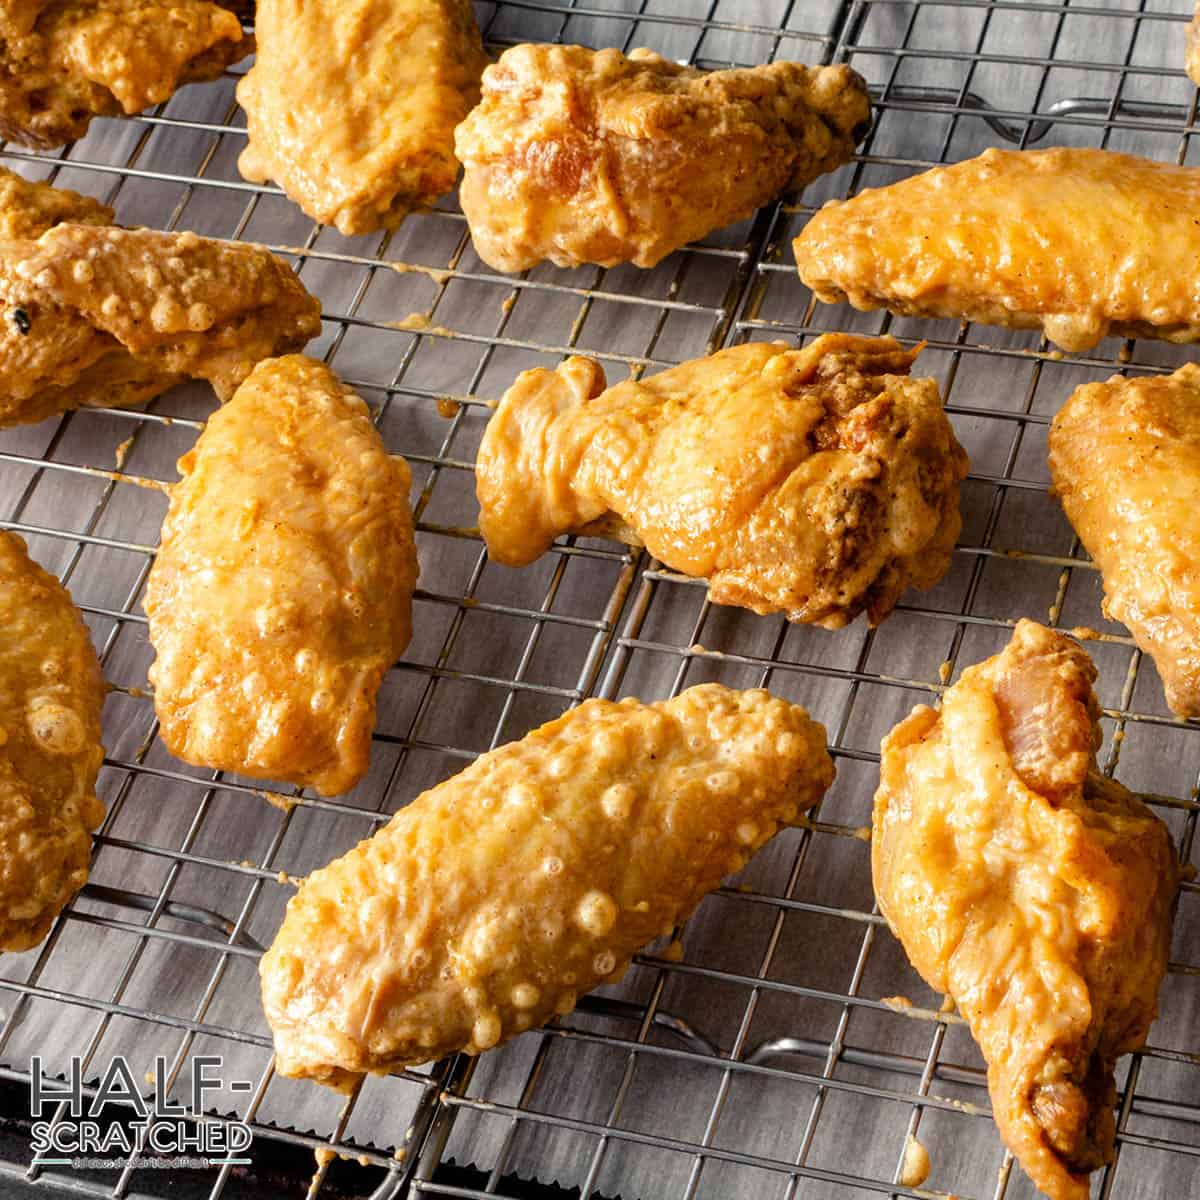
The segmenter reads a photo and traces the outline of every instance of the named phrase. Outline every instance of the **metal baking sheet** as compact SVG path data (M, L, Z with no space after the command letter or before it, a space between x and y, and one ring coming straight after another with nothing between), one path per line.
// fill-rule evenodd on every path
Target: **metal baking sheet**
M221 1094L213 1111L253 1123L256 1165L193 1178L200 1195L270 1194L261 1148L278 1145L296 1157L296 1188L336 1194L522 1195L521 1179L558 1184L580 1196L845 1199L875 1196L1033 1197L989 1122L980 1058L964 1028L917 979L873 908L866 840L880 735L969 664L997 650L1020 615L1104 634L1087 645L1101 669L1105 765L1127 784L1165 796L1160 809L1192 862L1200 732L1169 717L1153 667L1099 611L1099 581L1046 488L1046 423L1075 385L1113 373L1173 370L1189 350L1109 340L1090 355L1062 358L1031 334L817 308L795 277L789 242L819 202L995 146L1091 145L1197 164L1196 93L1181 71L1186 0L585 0L508 0L476 6L491 48L535 38L653 49L709 67L773 60L848 61L870 80L878 102L875 128L857 161L792 200L673 256L653 271L539 268L517 279L498 276L475 257L453 197L386 236L346 239L312 224L273 188L245 184L234 165L244 140L231 77L185 89L159 110L132 121L97 121L86 139L51 155L4 148L4 164L111 201L121 222L267 243L287 255L324 306L324 335L312 346L369 400L388 444L413 464L422 569L412 645L385 683L371 776L336 802L285 793L176 763L157 742L145 671L151 658L140 601L166 499L137 480L169 480L215 401L202 387L179 388L138 411L90 411L0 434L0 526L21 530L38 559L65 578L89 620L115 690L106 707L105 820L90 886L39 950L0 959L0 1075L21 1085L36 1053L53 1073L80 1054L95 1075L115 1052L147 1069L163 1054L174 1094L186 1094L190 1055L215 1052L253 1091ZM682 929L678 949L655 945L625 979L555 1025L486 1055L369 1082L351 1099L274 1076L255 967L298 877L346 849L427 786L589 695L661 697L705 679L770 688L807 706L829 728L840 776L809 827L782 834ZM881 628L824 632L706 604L704 588L610 542L570 541L519 573L489 564L477 536L471 467L488 408L520 370L581 351L599 356L612 381L752 338L803 340L834 327L929 340L917 370L938 377L973 469L964 491L965 528L949 575L934 591L911 595ZM1182 896L1170 973L1149 1048L1123 1069L1118 1161L1096 1177L1094 1195L1128 1200L1200 1194L1200 937L1194 884ZM36 1168L6 1141L0 1176L109 1194L161 1193L152 1171L74 1176ZM922 1193L896 1183L908 1134L929 1147L933 1169ZM328 1177L310 1151L342 1155Z

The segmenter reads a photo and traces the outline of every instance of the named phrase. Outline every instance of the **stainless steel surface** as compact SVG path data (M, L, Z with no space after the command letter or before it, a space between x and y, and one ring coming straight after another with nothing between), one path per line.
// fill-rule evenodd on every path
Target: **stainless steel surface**
M1099 582L1046 489L1045 426L1074 385L1120 371L1166 371L1190 356L1186 349L1109 340L1093 354L1064 359L1032 335L816 308L794 275L789 240L820 201L998 144L1103 146L1196 163L1196 93L1181 72L1186 0L853 0L507 0L478 6L491 45L537 38L654 49L711 67L781 58L851 62L874 85L877 124L857 161L807 192L648 271L540 268L517 280L496 276L475 258L456 205L409 218L394 235L348 240L313 226L275 190L241 182L234 163L244 139L230 79L186 90L149 116L96 123L88 138L54 155L4 149L7 165L111 200L121 221L264 242L289 254L325 307L324 337L314 347L371 402L388 443L414 464L422 571L412 647L386 681L370 778L338 801L278 793L175 763L158 744L145 675L150 653L139 601L166 501L138 479L168 480L214 402L202 388L179 389L141 411L85 412L0 435L0 525L20 530L84 608L115 690L106 710L105 819L91 883L38 951L0 959L0 1075L24 1082L33 1052L54 1072L77 1053L96 1071L117 1050L148 1066L162 1053L181 1092L189 1054L214 1051L257 1086L218 1105L254 1123L256 1164L271 1142L361 1158L366 1168L339 1166L338 1194L520 1195L516 1177L556 1181L586 1197L1032 1197L1032 1188L1003 1152L989 1119L980 1059L963 1027L916 978L873 908L866 841L880 734L970 663L998 649L1018 615L1101 631L1088 645L1102 670L1106 769L1155 794L1186 861L1193 859L1200 732L1168 715L1153 667L1099 611ZM660 697L704 679L768 687L806 704L829 728L840 776L810 826L783 834L681 931L681 949L653 947L625 979L556 1025L487 1055L371 1081L349 1099L275 1076L257 997L255 965L299 876L350 846L432 782L591 694ZM964 494L965 529L948 578L929 594L912 594L881 628L822 632L707 604L702 586L605 542L568 543L521 573L489 565L476 533L471 464L488 408L519 370L581 350L598 355L616 379L751 337L803 339L827 328L882 330L929 342L917 369L939 377L973 469ZM1096 1176L1095 1195L1130 1198L1200 1195L1200 934L1195 883L1182 896L1171 970L1149 1047L1122 1071L1117 1164ZM77 1176L34 1169L13 1154L0 1174L131 1196L162 1186L142 1171ZM897 1184L907 1134L928 1146L934 1166L924 1193ZM201 1179L212 1197L273 1188L224 1168ZM469 1186L438 1171L451 1160L481 1168ZM334 1188L310 1157L317 1193Z

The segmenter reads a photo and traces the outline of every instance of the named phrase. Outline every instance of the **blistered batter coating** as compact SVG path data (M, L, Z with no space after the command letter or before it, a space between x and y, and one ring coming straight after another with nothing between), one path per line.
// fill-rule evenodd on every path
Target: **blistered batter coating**
M648 50L592 50L577 46L523 44L509 49L483 75L483 99L456 131L454 146L466 169L459 195L479 257L498 270L515 273L546 259L564 268L590 262L610 266L627 261L649 268L678 247L751 214L786 188L796 190L847 161L869 125L870 105L865 82L846 65L813 68L786 61L752 68L709 72L679 65Z
M916 353L891 340L824 335L800 351L779 343L748 343L606 391L603 370L594 360L573 357L553 372L540 369L522 373L490 420L476 461L481 530L494 560L517 567L536 559L563 532L609 532L639 543L671 568L708 581L712 600L837 629L865 610L873 624L886 617L906 586L930 587L945 573L960 526L959 486L968 462L945 415L935 380L907 377Z
M1185 718L1200 717L1200 496L1200 368L1189 363L1168 377L1113 379L1080 387L1054 419L1050 433L1050 461L1054 488L1078 536L1101 570L1105 589L1104 607L1108 616L1128 626L1140 648L1154 658L1171 710Z
M277 1067L282 1073L344 1086L360 1075L428 1061L460 1049L474 1054L572 1009L579 995L622 974L636 951L686 917L726 874L739 870L778 828L818 801L835 776L822 728L796 706L761 691L736 691L706 683L660 704L590 700L518 741L484 755L464 771L417 798L371 838L307 879L288 906L285 920L260 966L265 1012L274 1034Z
M178 463L183 479L173 488L158 555L148 581L145 605L157 658L150 671L162 738L171 752L189 763L313 787L327 796L349 790L367 770L377 694L384 674L408 643L417 567L409 502L410 474L404 459L389 456L364 402L315 359L291 356L260 363L229 403L210 418L195 447Z
M1094 666L1080 647L1061 635L1025 619L1001 654L967 670L945 696L940 713L921 705L883 740L880 786L875 799L872 863L878 905L918 971L931 987L953 998L984 1054L995 1121L1004 1140L1038 1188L1054 1200L1088 1200L1088 1173L1113 1159L1116 1062L1119 1056L1142 1045L1156 1012L1158 990L1167 966L1172 908L1180 876L1167 827L1132 792L1097 772L1093 756L1101 741Z
M168 99L181 84L215 78L253 48L253 40L244 36L235 3L221 4L200 0L7 0L0 4L0 136L45 150L82 137L94 116L131 115Z
M189 232L169 233L69 223L54 226L36 238L0 239L0 426L31 422L80 406L125 406L145 401L187 377L208 379L224 400L261 359L300 348L320 332L320 308L287 264L259 246L206 239Z
M917 316L958 318L1018 328L1041 328L1048 339L1069 351L1086 351L1110 334L1189 342L1200 340L1200 295L1195 264L1200 254L1200 227L1191 216L1200 206L1200 171L1113 152L1080 147L1033 151L988 150L975 159L931 170L885 188L865 190L847 201L831 201L816 213L793 244L800 277L820 300Z
M90 636L65 587L28 557L23 540L0 530L0 951L23 951L40 942L63 907L87 880L91 851L91 835L103 818L104 808L94 791L102 759L101 716L105 687Z
M453 188L459 169L453 150L453 130L478 98L480 76L487 62L470 0L258 0L256 21L257 59L237 89L238 100L246 111L249 141L238 162L242 176L254 182L273 180L314 220L334 225L345 235L364 234L397 224L408 212L425 207Z
M0 166L0 239L36 238L55 225L66 222L106 226L112 222L113 212L110 207L90 197L43 182L29 180Z

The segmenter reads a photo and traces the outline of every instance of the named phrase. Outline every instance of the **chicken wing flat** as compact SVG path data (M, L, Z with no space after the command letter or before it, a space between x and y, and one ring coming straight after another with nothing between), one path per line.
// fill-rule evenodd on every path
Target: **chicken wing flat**
M242 176L253 182L275 181L313 220L334 225L345 235L365 234L397 224L408 212L425 207L453 188L459 169L453 150L453 131L478 98L480 76L487 62L470 0L259 0L256 20L257 60L236 91L247 118L249 141L238 162Z
M845 65L815 68L789 62L712 73L678 65L650 51L589 50L579 46L520 45L510 49L483 74L483 100L456 131L456 149L465 169L459 197L479 256L497 270L515 273L546 259L561 267L629 262L650 268L680 246L750 215L786 188L796 190L846 162L869 125L870 105L865 82Z
M968 462L944 413L935 380L907 377L917 351L906 351L894 340L825 335L800 351L779 343L748 343L606 391L603 370L594 360L573 357L555 371L528 370L511 387L487 426L476 464L481 530L493 559L514 567L533 561L566 532L609 532L615 515L618 536L641 545L674 570L707 579L712 600L838 629L864 610L875 625L890 612L905 587L930 587L945 573L960 527L959 486Z
M1069 351L1087 351L1109 334L1188 342L1200 340L1200 295L1193 266L1200 253L1200 228L1191 216L1200 206L1200 171L1102 150L1059 148L1041 151L988 151L975 159L935 169L884 188L867 190L847 201L831 202L815 214L793 245L801 279L821 301L924 317L957 318L1017 328L1041 328L1048 339Z
M1200 534L1195 516L1200 509L1200 368L1188 363L1171 377L1121 379L1081 386L1055 418L1050 431L1050 461L1054 488L1079 538L1100 569L1105 586L1105 614L1129 627L1139 647L1154 658L1171 710L1185 718L1200 717Z
M11 238L0 243L0 427L36 421L81 406L121 407L146 401L186 378L206 378L224 400L262 358L299 349L320 331L320 308L289 267L260 246L203 239L191 233L164 233L87 224L59 224L34 238ZM101 214L91 210L84 214L97 221Z
M227 66L252 50L252 39L244 37L240 20L230 6L196 0L4 0L0 5L0 136L45 150L82 137L94 116L131 115L165 100L182 84L216 78Z
M102 760L101 717L105 688L88 630L62 584L30 559L21 538L0 530L0 951L24 951L40 942L63 907L87 880L92 834L105 814L94 789Z
M163 741L174 755L196 765L304 785L330 796L351 789L367 770L377 694L384 674L409 642L417 567L409 502L410 474L404 459L389 456L364 402L315 359L291 356L260 363L229 403L212 416L194 448L178 463L183 479L174 488L144 603L157 659L150 672Z
M988 1062L988 1084L998 1131L1037 1187L1054 1200L1088 1200L1088 1173L1112 1159L1114 1146L1115 1061L1144 1043L1167 964L1172 908L1180 876L1167 828L1130 790L1096 772L1094 754L1101 741L1092 662L1079 646L1061 635L1025 619L1001 654L968 669L946 694L940 713L921 705L882 741L881 783L875 799L872 858L875 889L881 910L915 968L932 988L953 998Z
M426 1062L460 1049L474 1054L572 1009L579 994L622 975L634 952L681 921L724 876L739 869L779 828L819 800L835 776L822 728L799 707L760 691L737 691L706 683L660 704L591 700L518 741L484 755L464 771L415 799L374 836L308 879L290 902L281 928L260 966L264 1004L281 1073L345 1087L362 1074Z

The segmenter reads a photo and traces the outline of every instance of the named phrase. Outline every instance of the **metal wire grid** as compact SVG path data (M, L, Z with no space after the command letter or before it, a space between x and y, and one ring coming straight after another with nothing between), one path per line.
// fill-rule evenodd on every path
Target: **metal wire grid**
M1106 716L1105 765L1129 783L1183 798L1161 803L1190 861L1196 811L1191 729L1172 720L1129 638L1099 617L1097 579L1045 492L1044 441L1047 420L1074 384L1122 369L1171 370L1181 352L1141 343L1065 362L1030 336L817 310L794 277L788 242L819 201L1002 142L1099 144L1193 162L1195 95L1178 70L1186 3L1074 5L1065 0L827 3L635 0L574 5L515 0L479 7L491 44L534 38L653 48L709 67L790 58L851 61L876 87L877 126L856 163L805 195L648 272L546 271L499 279L474 258L457 208L411 218L394 236L349 242L309 224L273 190L242 183L233 164L241 141L231 82L187 90L160 111L130 122L98 122L89 138L54 156L5 151L20 167L110 199L122 221L263 241L292 256L326 308L321 353L371 401L387 441L414 464L422 571L414 645L385 685L371 778L347 798L270 795L255 785L178 765L159 749L144 683L148 652L139 604L164 500L132 483L166 478L212 404L201 393L177 392L143 411L82 413L0 437L0 513L71 586L91 623L115 692L107 712L106 817L91 883L39 950L0 962L9 1003L0 1030L2 1075L23 1083L30 1052L54 1069L75 1052L97 1065L116 1048L166 1056L170 1080L183 1087L189 1054L216 1047L256 1081L251 1096L222 1098L266 1142L328 1151L368 1163L338 1177L337 1190L520 1196L519 1176L556 1180L586 1196L851 1196L924 1194L897 1185L906 1135L919 1133L934 1153L933 1195L1031 1195L990 1131L979 1058L957 1019L938 1012L873 912L864 841L879 734L966 664L995 650L1018 614L1096 628ZM590 694L665 695L704 678L763 685L807 703L828 726L841 776L814 822L779 838L670 943L558 1026L477 1060L461 1059L367 1084L347 1101L276 1078L254 996L254 964L298 875L343 850L430 782ZM473 526L470 467L487 408L518 370L580 349L599 356L613 375L650 370L750 336L804 338L836 325L930 340L919 367L938 376L974 465L964 502L967 525L947 582L906 604L879 630L826 634L707 605L701 586L601 542L571 542L519 575L488 566ZM1119 1160L1099 1181L1102 1196L1184 1195L1195 1189L1200 1141L1195 1035L1195 886L1181 900L1174 964L1152 1046L1131 1061L1121 1094ZM0 1162L3 1172L102 1194L152 1193L162 1186L150 1171L57 1177L25 1161ZM252 1188L256 1179L225 1167L205 1181L213 1197ZM482 1168L471 1184L445 1181L451 1159ZM330 1158L320 1157L311 1191L326 1189ZM914 1010L884 999L896 990L918 997Z

